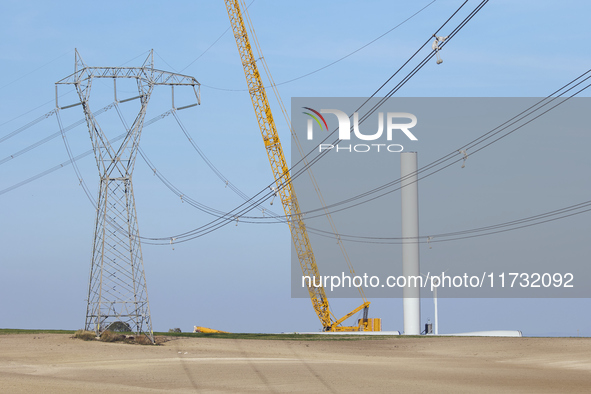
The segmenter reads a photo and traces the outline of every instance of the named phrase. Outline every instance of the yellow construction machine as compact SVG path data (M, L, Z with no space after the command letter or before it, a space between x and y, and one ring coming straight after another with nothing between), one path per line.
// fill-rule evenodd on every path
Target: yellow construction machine
M194 326L194 330L193 333L229 333L227 332L200 326Z
M295 193L293 189L290 175L266 93L251 46L238 0L225 0L227 10L245 74L248 87L254 109L274 176L277 195L281 200L291 233L293 243L299 259L303 275L313 278L321 279ZM363 304L338 320L331 312L324 288L309 286L308 290L314 309L323 325L323 331L333 332L340 331L381 331L381 319L377 318L368 319L368 308L370 304L361 292ZM341 325L345 320L363 310L363 318L358 320L358 324L354 326L345 326ZM250 30L254 33L251 23L249 23ZM255 34L253 34L255 43L258 47ZM248 14L245 6L246 18Z

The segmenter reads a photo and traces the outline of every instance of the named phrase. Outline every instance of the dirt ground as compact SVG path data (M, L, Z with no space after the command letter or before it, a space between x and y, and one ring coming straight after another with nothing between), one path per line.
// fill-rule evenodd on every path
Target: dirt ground
M83 392L152 393L260 393L269 392L348 393L425 392L452 393L591 393L591 338L397 338L377 340L339 341L309 341L194 338L176 338L159 346L145 346L117 343L85 342L64 334L20 334L0 336L0 393L79 393Z

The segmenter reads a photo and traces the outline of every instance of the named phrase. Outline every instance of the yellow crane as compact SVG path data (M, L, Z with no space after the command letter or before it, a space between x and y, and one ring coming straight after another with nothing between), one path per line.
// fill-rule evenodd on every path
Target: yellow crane
M239 0L224 0L240 56L252 102L274 177L278 195L281 200L290 230L293 243L299 259L303 275L313 278L321 279L304 222L303 222L297 198L292 186L290 175L266 93L261 77L259 73L240 8ZM314 309L322 324L324 331L381 331L381 319L368 319L368 308L370 304L362 294L364 303L343 317L338 319L331 313L328 300L323 286L309 286L308 290ZM344 321L363 309L363 318L358 320L358 326L341 326Z

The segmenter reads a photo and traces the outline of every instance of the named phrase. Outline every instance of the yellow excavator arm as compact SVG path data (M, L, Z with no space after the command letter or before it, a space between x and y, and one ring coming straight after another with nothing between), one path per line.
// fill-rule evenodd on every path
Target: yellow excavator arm
M321 279L302 216L296 195L292 185L290 175L266 93L249 40L239 4L239 0L225 0L225 3L240 56L253 106L273 173L277 192L282 203L291 234L293 243L300 263L303 275L312 278L317 278L315 283L321 283ZM350 331L367 330L367 309L370 303L366 302L362 305L339 320L333 320L328 301L323 287L308 286L308 290L314 309L322 324L324 331ZM364 309L364 319L359 320L359 326L345 327L339 325L346 319L362 309Z

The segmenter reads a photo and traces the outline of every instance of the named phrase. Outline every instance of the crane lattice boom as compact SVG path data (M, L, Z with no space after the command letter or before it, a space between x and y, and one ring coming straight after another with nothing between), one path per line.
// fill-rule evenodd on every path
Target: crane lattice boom
M301 213L297 198L291 182L290 175L266 93L249 40L239 4L239 0L225 0L226 6L243 67L249 91L254 109L274 176L277 194L282 203L291 234L293 243L304 275L316 279L316 283L322 283L305 225L302 219ZM324 287L307 286L315 310L322 324L325 331L343 331L372 330L367 323L367 309L370 303L366 302L339 320L333 319L325 292ZM364 318L360 322L359 326L348 327L340 326L343 321L364 308Z

